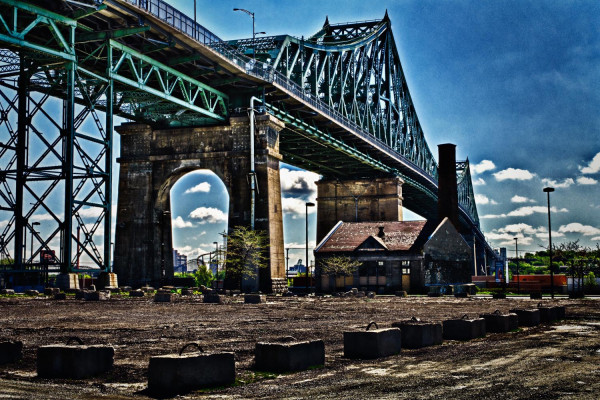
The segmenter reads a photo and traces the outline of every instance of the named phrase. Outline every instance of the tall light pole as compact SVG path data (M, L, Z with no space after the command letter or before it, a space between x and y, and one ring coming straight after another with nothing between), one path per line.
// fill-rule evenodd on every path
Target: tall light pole
M518 238L514 237L515 243L515 251L516 255L517 273L517 277L518 293L520 293L520 281L519 268L518 249Z
M315 203L310 202L306 202L305 205L305 230L306 234L305 241L306 258L305 262L306 268L306 290L308 294L309 288L309 278L310 274L308 258L308 207L314 207Z
M542 190L547 193L548 215L548 220L549 242L549 263L550 267L551 285L551 296L554 300L554 277L552 259L552 248L551 227L550 204L550 193L554 191L555 189L551 187L547 187Z
M212 243L215 245L215 254L216 272L216 289L218 289L218 279L219 261L219 255L218 250L219 252L218 246L218 242L216 241Z
M233 11L240 11L245 13L252 17L252 36L253 40L252 44L253 50L253 59L255 59L255 35L256 37L255 28L255 16L254 12L249 11L249 10L237 8L234 8Z
M35 232L35 226L39 226L40 224L40 222L34 222L30 225L32 225L31 230L31 252L30 250L31 256L30 255L31 261L32 264L33 262L33 246L34 248L33 241L33 236Z

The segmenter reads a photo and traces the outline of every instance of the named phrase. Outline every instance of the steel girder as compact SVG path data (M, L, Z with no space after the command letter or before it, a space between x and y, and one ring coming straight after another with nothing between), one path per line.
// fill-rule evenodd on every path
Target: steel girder
M456 162L457 178L458 200L459 204L467 213L471 218L476 226L479 228L480 224L475 199L470 171L470 166L468 158L465 162Z

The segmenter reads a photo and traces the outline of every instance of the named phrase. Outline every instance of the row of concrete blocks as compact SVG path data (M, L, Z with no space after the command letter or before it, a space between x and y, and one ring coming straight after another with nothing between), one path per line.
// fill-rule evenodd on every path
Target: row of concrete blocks
M154 296L154 302L172 302L177 298L177 294L172 292L164 291L158 291ZM244 294L244 303L249 304L260 304L266 302L266 295L262 294ZM207 293L203 295L203 303L222 304L223 300L221 295L217 293ZM130 295L134 292L130 292Z

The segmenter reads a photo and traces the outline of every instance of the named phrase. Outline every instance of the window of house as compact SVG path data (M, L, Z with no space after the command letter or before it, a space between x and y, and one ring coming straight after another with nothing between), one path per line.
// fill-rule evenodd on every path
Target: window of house
M402 274L405 275L409 275L410 273L410 268L402 268Z

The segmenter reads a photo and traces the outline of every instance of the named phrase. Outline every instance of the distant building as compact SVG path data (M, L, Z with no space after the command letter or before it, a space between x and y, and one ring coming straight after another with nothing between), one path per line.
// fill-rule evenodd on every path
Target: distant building
M179 253L177 249L173 249L173 260L174 272L184 273L187 272L187 256Z
M327 291L344 290L353 287L363 288L379 292L391 292L402 290L414 293L422 293L428 291L428 286L471 282L470 265L472 255L470 247L446 217L437 227L424 221L360 222L338 222L315 249L316 268L315 273L317 290ZM362 263L351 277L329 276L322 273L320 264L324 259L338 255L347 256Z

